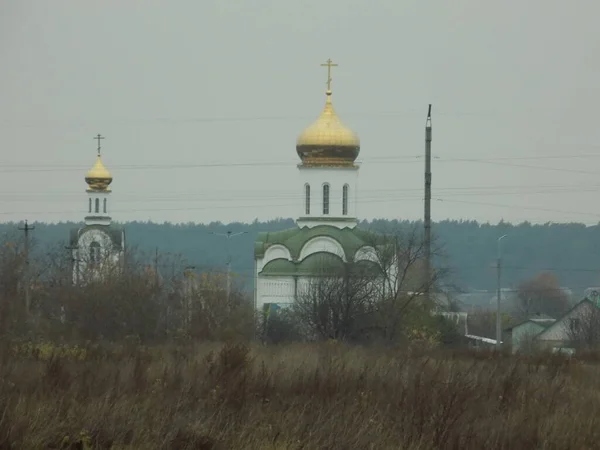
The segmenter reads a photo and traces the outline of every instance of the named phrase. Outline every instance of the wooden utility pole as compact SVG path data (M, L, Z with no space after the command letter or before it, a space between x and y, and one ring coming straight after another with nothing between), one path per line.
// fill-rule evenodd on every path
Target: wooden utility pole
M429 304L430 298L430 291L432 275L431 260L431 185L432 181L431 164L431 150L432 134L431 111L431 104L429 104L428 112L426 121L425 132L425 188L424 211L424 239L425 261L425 299Z
M29 231L35 230L35 226L29 226L26 219L24 227L19 227L18 229L24 232L25 239L24 240L24 247L25 267L23 272L25 295L25 307L26 317L29 318L31 298L30 297L30 287L29 264L29 250L30 246L29 235Z

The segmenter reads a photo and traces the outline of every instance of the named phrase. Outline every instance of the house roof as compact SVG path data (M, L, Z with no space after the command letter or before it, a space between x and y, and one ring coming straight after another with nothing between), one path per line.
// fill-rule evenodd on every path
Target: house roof
M581 308L583 305L588 304L592 306L595 306L593 302L586 297L572 307L564 314L548 327L541 332L538 337L548 332L553 329L561 323L562 323L563 319L569 315L575 310Z
M267 248L273 245L283 245L289 250L291 255L294 260L298 259L301 251L306 242L314 238L323 236L332 238L339 242L343 249L347 260L352 259L356 252L363 247L376 245L384 242L384 236L358 227L341 229L330 225L320 225L310 228L306 226L289 229L276 232L263 232L258 234L254 249L255 257L259 258L263 257Z
M533 323L542 327L545 329L549 327L555 323L557 319L549 318L544 319L536 318L531 318L520 322L510 327L504 329L504 331L510 331L527 323Z

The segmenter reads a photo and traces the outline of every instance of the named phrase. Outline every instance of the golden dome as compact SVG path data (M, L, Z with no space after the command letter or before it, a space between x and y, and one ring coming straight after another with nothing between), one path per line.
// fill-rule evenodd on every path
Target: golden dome
M113 179L112 176L102 162L100 155L98 155L95 163L93 167L88 171L86 175L85 180L88 185L90 190L103 191L109 190L108 186L110 185Z
M357 135L343 124L333 109L331 98L331 90L328 89L325 107L317 120L303 131L301 135L297 138L296 149L304 165L352 165L360 152L360 141Z

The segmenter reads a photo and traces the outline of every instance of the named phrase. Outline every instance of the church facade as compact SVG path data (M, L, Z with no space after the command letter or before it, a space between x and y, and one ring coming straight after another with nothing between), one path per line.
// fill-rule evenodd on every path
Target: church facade
M330 60L324 65L328 67L328 86L324 108L317 120L300 134L296 143L296 150L300 159L298 187L302 194L295 228L277 232L259 233L254 247L255 263L255 308L262 310L268 303L283 306L291 305L306 288L310 280L322 273L324 267L341 268L348 264L363 261L374 261L375 248L378 236L371 232L358 227L357 211L359 166L356 160L360 151L360 141L357 135L343 124L333 108L331 85L331 67L335 65Z
M86 190L87 196L87 213L85 217L84 226L72 229L70 233L70 247L72 251L73 271L73 283L78 284L83 283L87 280L97 280L107 271L120 267L123 261L125 246L125 234L123 228L113 225L110 213L110 185L114 179L102 162L100 140L104 138L98 134L98 151L95 165L86 173L85 180L88 186Z

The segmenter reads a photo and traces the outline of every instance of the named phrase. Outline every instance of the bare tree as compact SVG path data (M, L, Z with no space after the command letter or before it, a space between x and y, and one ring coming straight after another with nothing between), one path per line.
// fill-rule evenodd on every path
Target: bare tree
M397 229L382 236L374 236L371 241L373 261L380 268L383 279L383 283L377 308L378 314L378 322L383 338L388 341L393 341L399 338L402 331L402 323L408 308L418 300L419 308L430 311L436 304L435 294L428 298L424 297L426 292L435 293L438 283L446 274L446 270L441 268L433 269L428 280L425 268L425 249L421 233L416 227L406 230ZM432 256L441 254L440 248L436 246L432 252Z
M420 309L430 311L435 303L435 298L425 299L424 293L432 290L443 274L443 270L433 270L430 278L426 279L424 263L425 251L420 231L414 228L408 230L396 230L392 233L380 234L367 232L363 237L367 245L359 250L352 261L331 265L323 264L318 275L311 277L294 304L295 315L311 334L320 338L346 339L381 338L387 341L397 340L402 334L402 325L409 307L417 301Z
M323 264L319 270L304 282L293 308L294 314L309 336L320 339L333 339L346 340L356 336L364 330L367 317L375 312L380 285L381 275L379 269L370 262L361 261L345 263L341 262L338 267L330 267Z
M587 300L577 309L575 313L565 319L564 327L564 331L571 345L577 348L590 349L597 349L600 345L600 309Z
M524 281L518 286L516 299L517 303L517 313L525 318L527 318L534 314L540 313L548 315L555 318L560 316L569 309L569 298L567 294L560 286L558 278L552 273L545 272L539 274L532 278Z

